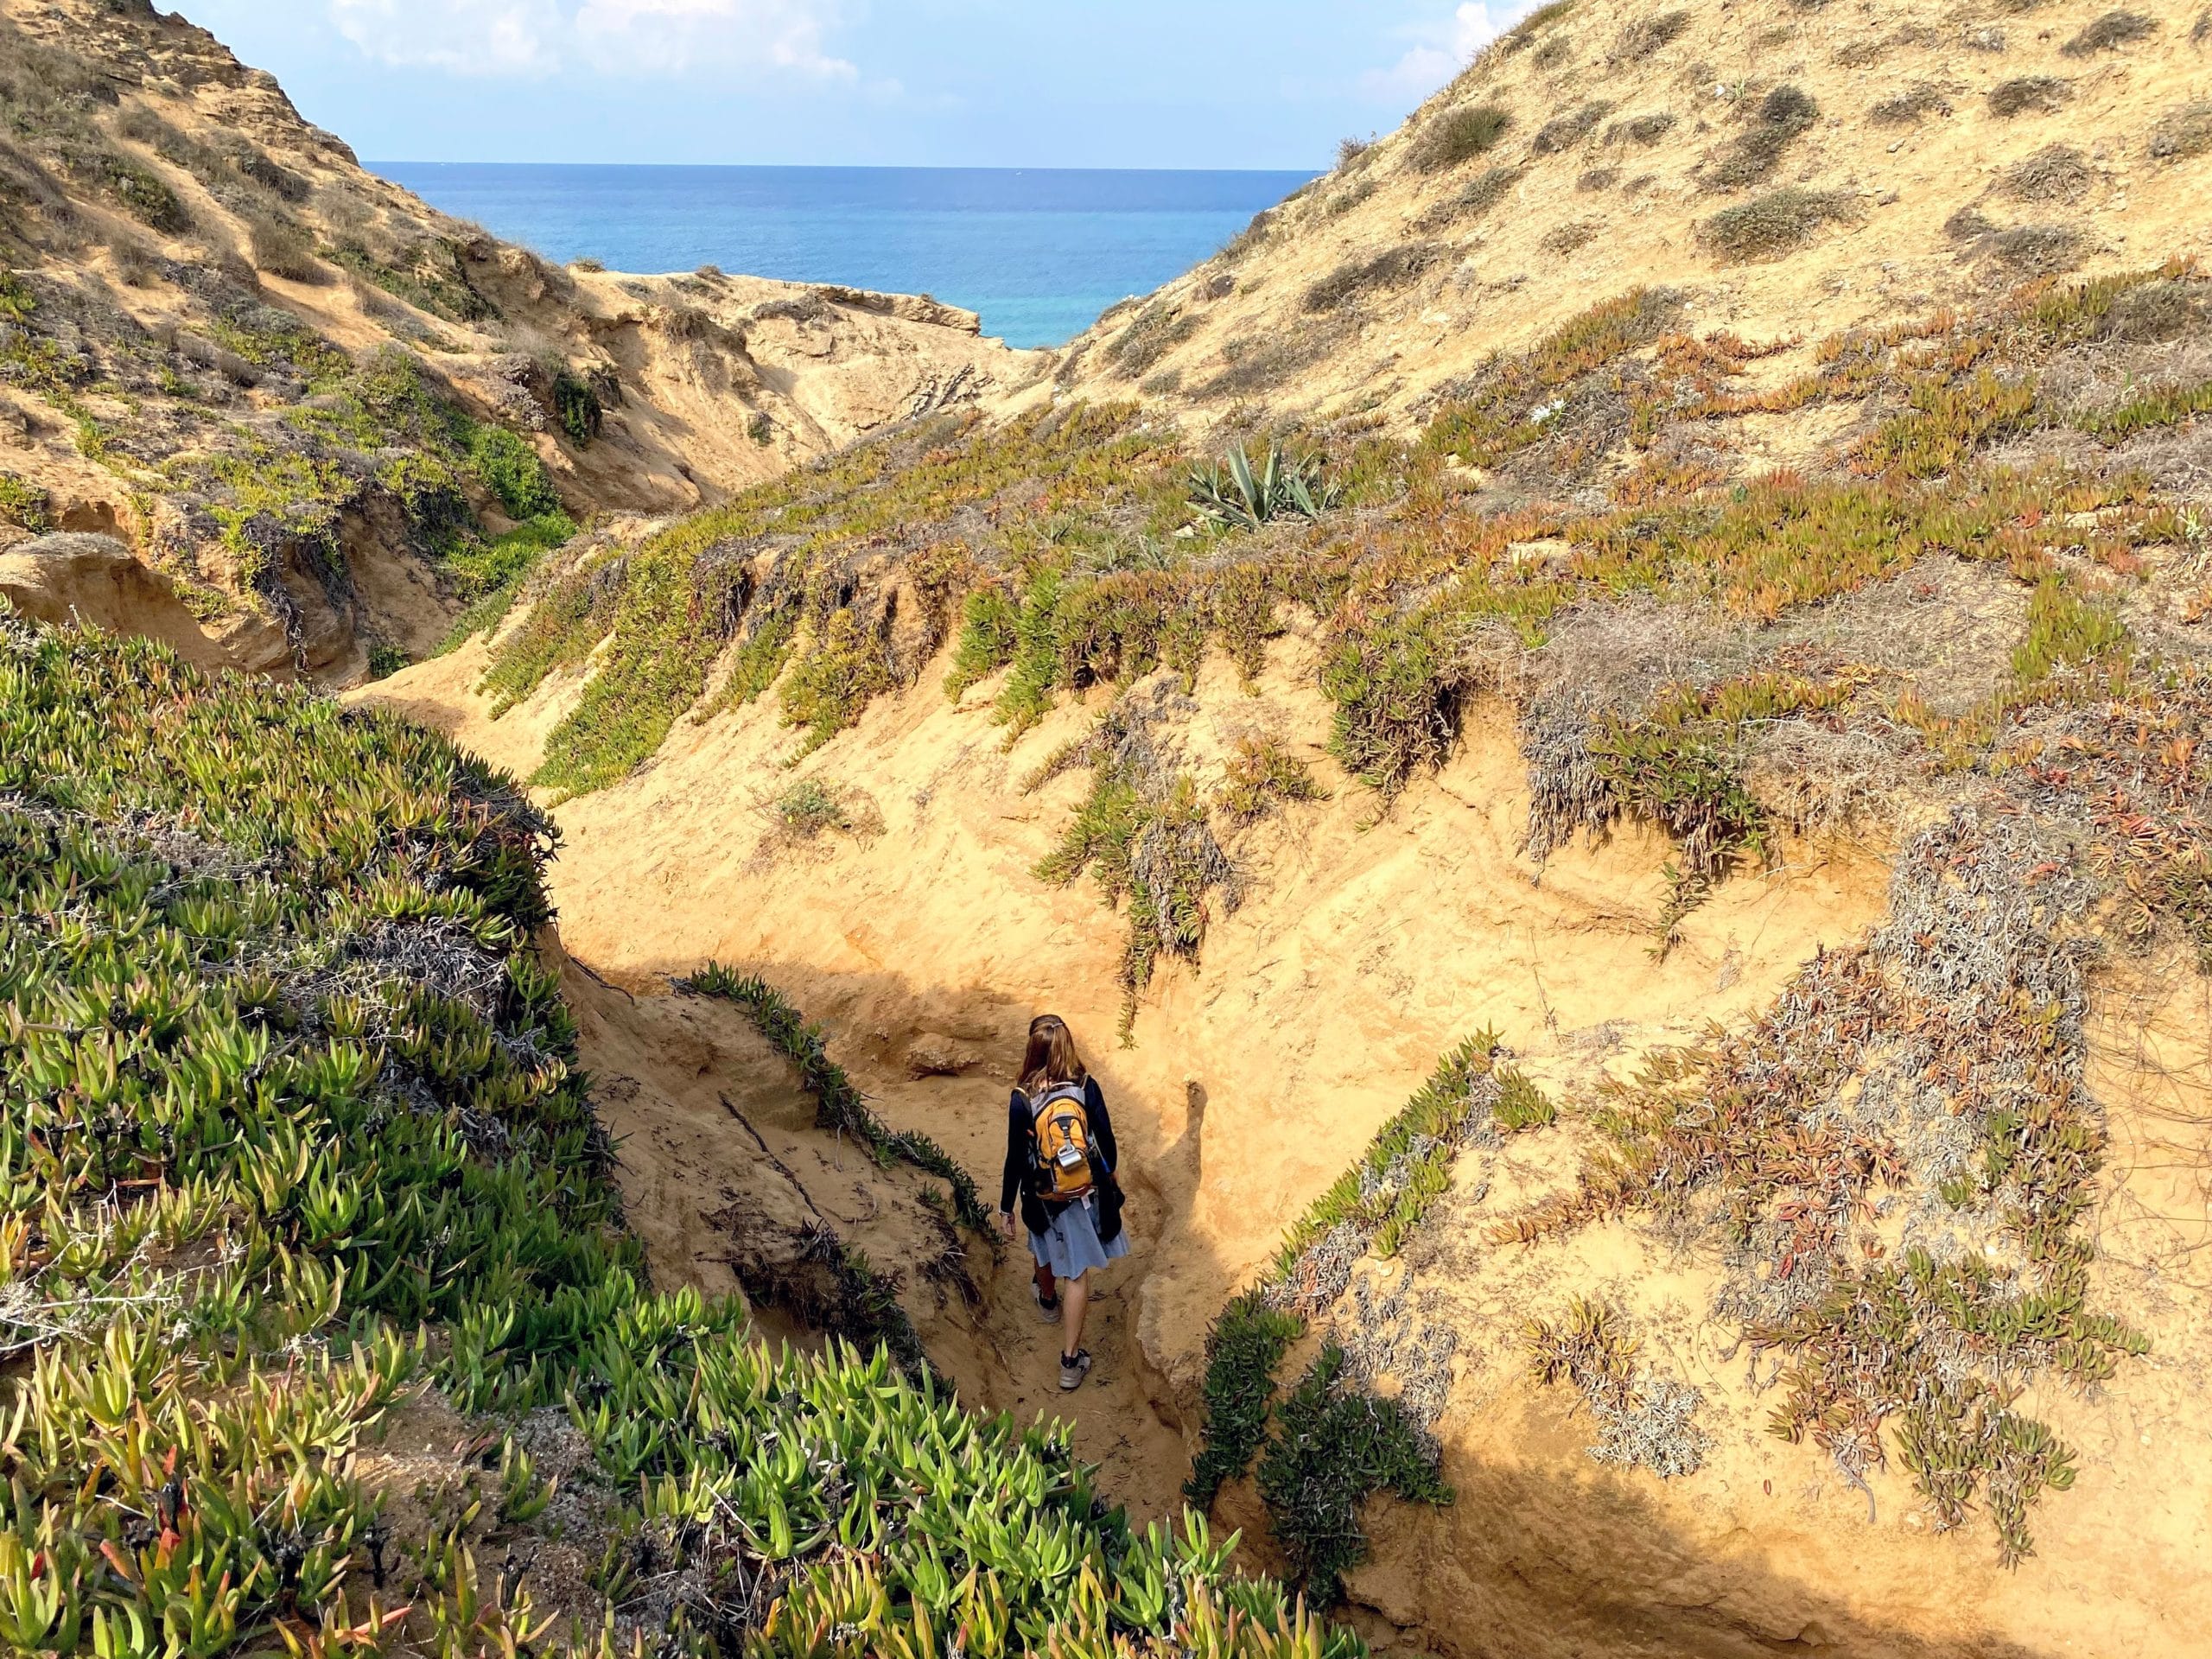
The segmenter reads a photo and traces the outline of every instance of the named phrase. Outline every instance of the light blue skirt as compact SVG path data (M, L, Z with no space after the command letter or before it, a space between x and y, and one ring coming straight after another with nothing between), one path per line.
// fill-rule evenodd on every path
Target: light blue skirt
M1050 1268L1058 1279L1079 1280L1089 1270L1128 1255L1129 1246L1127 1224L1110 1243L1102 1243L1097 1232L1096 1194L1060 1208L1053 1217L1048 1232L1028 1234L1032 1253L1038 1264Z

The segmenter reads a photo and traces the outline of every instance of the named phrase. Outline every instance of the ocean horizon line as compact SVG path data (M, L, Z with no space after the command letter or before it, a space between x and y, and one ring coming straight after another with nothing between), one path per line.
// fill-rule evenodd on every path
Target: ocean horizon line
M661 171L892 172L934 173L1238 176L1311 179L1321 176L1328 168L1229 167L1150 168L1141 167L1076 167L1025 164L944 164L820 162L573 162L417 159L365 157L360 165L374 173L386 168L493 168L550 171L565 169Z

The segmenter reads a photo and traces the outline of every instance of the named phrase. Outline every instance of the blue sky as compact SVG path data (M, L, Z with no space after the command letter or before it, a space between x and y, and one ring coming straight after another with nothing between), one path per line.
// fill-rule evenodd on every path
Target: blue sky
M340 133L368 161L426 160L1320 168L1343 136L1389 130L1485 41L1529 8L1522 0L170 0L254 65L275 72L309 119Z

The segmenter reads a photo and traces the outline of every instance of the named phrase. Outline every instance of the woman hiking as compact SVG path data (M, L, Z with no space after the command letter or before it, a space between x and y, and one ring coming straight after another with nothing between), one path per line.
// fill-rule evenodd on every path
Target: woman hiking
M1007 1145L999 1216L1006 1237L1014 1239L1016 1213L1027 1228L1035 1267L1033 1291L1042 1317L1062 1325L1060 1388L1069 1392L1079 1388L1093 1363L1081 1342L1090 1297L1089 1270L1128 1254L1128 1243L1122 1225L1122 1194L1115 1176L1118 1149L1100 1085L1086 1071L1065 1022L1049 1014L1032 1020L1020 1073L1009 1105Z

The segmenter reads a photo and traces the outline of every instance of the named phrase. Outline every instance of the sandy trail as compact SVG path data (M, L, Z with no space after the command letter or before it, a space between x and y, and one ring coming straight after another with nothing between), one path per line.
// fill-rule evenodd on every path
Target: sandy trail
M791 1066L735 1006L695 995L629 993L569 961L563 978L601 1116L620 1147L620 1179L630 1224L645 1241L656 1282L728 1295L780 1256L809 1223L824 1224L895 1280L932 1364L972 1407L1069 1421L1079 1457L1101 1466L1101 1490L1128 1506L1135 1522L1176 1516L1189 1459L1182 1433L1155 1406L1135 1332L1138 1294L1159 1248L1149 1188L1132 1199L1133 1255L1098 1274L1085 1339L1096 1366L1080 1391L1058 1389L1058 1326L1043 1322L1033 1303L1027 1247L1000 1247L951 1227L923 1198L938 1183L908 1168L882 1169L855 1146L814 1127L814 1103ZM927 1128L951 1147L995 1204L999 1161L977 1154L972 1125L996 1118L999 1086L986 1077L891 1081L862 1071L855 1077L887 1123ZM766 1336L817 1349L824 1338L787 1312L754 1299L755 1319Z

